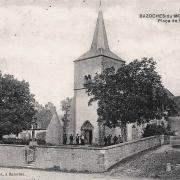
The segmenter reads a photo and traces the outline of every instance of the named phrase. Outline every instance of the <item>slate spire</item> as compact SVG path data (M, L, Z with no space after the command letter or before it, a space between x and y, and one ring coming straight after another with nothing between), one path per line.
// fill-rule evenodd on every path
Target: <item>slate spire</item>
M100 10L98 14L98 16L95 29L93 39L91 46L91 50L96 50L100 49L109 50L109 47L107 37L105 26L104 22L103 15L102 11Z
M79 61L95 57L100 56L104 56L112 59L117 60L124 62L124 61L110 50L107 37L104 20L103 18L103 14L101 8L102 10L102 5L101 1L100 1L98 17L96 22L96 26L95 29L91 46L89 50L77 59L74 61Z

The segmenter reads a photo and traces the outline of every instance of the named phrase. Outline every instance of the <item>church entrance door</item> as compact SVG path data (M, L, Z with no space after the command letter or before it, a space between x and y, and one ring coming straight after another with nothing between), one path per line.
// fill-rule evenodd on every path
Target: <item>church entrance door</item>
M93 136L93 128L92 124L88 121L85 121L81 128L81 132L84 136L85 144L92 144Z
M92 144L92 130L84 130L85 144Z

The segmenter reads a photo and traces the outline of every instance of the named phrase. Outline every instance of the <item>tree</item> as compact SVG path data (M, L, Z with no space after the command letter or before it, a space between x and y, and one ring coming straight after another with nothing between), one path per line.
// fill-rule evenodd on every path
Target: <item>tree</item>
M148 122L153 119L157 118L158 119L163 116L165 111L167 111L172 114L175 113L175 105L172 99L169 98L164 87L161 82L161 77L156 71L155 64L157 63L151 58L143 58L141 61L135 60L128 64L123 65L116 71L113 67L105 69L101 74L96 74L92 80L90 76L85 76L86 83L83 85L86 89L87 94L90 96L89 105L96 101L98 104L97 115L98 113L98 121L111 128L119 126L121 129L124 140L127 140L126 123L132 123L137 122L138 124L142 124Z
M36 118L37 128L46 129L47 129L48 126L51 120L53 115L48 107L49 105L49 103L52 104L52 103L49 102L48 104L45 105L45 107L37 102L35 102L35 106L36 112L35 116Z
M64 113L64 114L62 118L63 124L63 134L67 134L67 128L70 120L69 119L70 113L69 115L70 111L70 110L72 102L72 98L68 98L68 96L65 100L61 101L61 108Z
M29 88L29 84L23 80L24 81L20 81L16 79L11 75L5 74L3 75L0 71L0 90L1 94L0 99L0 138L2 138L2 135L6 135L11 133L16 134L17 134L23 130L26 129L30 128L31 124L32 117L33 117L35 113L34 104L34 97L30 92Z

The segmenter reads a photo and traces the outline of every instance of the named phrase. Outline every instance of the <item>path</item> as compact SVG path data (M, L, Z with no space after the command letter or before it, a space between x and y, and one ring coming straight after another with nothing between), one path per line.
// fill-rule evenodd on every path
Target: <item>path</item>
M120 176L113 177L109 175L102 173L104 174L84 174L80 173L74 174L76 173L70 173L56 172L39 170L25 169L7 168L0 168L0 180L118 180L138 180L138 178L133 178L126 176L118 175ZM144 178L140 180L148 180L150 179ZM7 176L4 175L6 175L7 172ZM13 175L14 173L14 177ZM2 176L3 174L4 176Z

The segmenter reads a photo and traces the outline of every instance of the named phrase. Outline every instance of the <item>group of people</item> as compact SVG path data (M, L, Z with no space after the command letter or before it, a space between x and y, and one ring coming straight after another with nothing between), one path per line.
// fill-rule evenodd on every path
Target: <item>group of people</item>
M83 134L79 135L78 133L75 137L71 134L69 137L69 144L72 144L70 145L74 144L74 140L75 140L75 144L80 145L78 144L84 145L85 143L85 138ZM67 143L67 136L65 133L63 136L63 144L66 145Z
M107 146L114 144L123 143L123 141L121 135L117 136L115 135L112 139L112 135L110 133L108 136L104 136L104 145Z
M109 136L104 136L104 145L107 146L114 144L123 143L123 141L121 135L117 136L115 135L113 138L111 134L107 135ZM85 138L83 134L79 135L78 133L75 137L71 134L69 137L69 144L84 145L85 143ZM65 133L63 136L63 144L66 145L67 143L67 136ZM74 142L75 140L75 144ZM91 142L90 143L91 145Z

